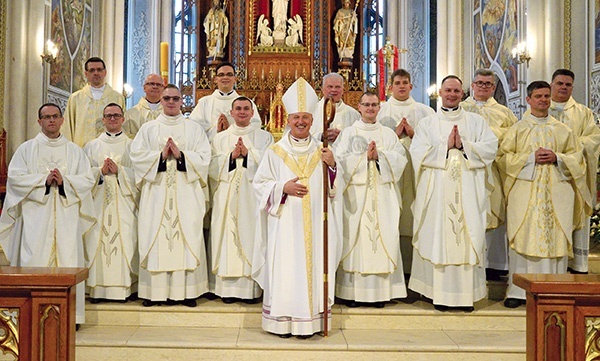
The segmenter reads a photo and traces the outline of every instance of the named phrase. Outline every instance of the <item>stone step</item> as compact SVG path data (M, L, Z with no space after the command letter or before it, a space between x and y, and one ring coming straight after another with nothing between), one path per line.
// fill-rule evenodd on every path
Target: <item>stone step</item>
M443 360L469 361L474 360L525 360L525 307L506 309L498 299L488 299L475 303L475 312L467 313L459 311L441 312L434 309L432 305L411 292L406 300L394 300L381 309L366 307L351 308L337 304L333 307L332 331L327 339L318 334L307 340L294 338L282 339L261 330L261 304L248 305L241 303L225 304L220 300L198 299L198 307L192 308L179 305L143 307L140 300L126 303L86 304L86 322L77 333L77 360L95 360L100 361L119 360L138 361L159 360L236 359L236 361L273 359L300 360ZM490 298L495 294L502 295L506 282L490 283Z
M133 361L164 360L172 361L234 359L238 361L249 360L345 360L445 360L483 360L525 360L525 331L451 331L414 329L410 330L344 330L334 329L326 339L318 334L307 340L294 338L284 339L268 334L259 328L206 328L111 326L86 326L77 332L77 361L101 361L124 360Z

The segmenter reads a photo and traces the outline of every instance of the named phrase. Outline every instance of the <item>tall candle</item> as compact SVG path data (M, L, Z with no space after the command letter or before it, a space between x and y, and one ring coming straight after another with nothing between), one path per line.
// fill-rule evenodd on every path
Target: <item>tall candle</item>
M169 72L169 46L167 42L161 42L160 45L160 67L161 75L166 85L167 82L168 84Z

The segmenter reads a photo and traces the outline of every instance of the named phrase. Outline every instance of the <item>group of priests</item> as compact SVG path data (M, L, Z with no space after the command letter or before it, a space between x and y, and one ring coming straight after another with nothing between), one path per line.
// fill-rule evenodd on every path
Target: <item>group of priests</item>
M180 114L183 101L180 90L153 73L144 80L144 96L135 107L124 111L124 98L105 83L106 67L101 58L91 58L84 64L88 85L70 96L65 113L55 104L47 103L38 108L39 135L20 145L10 162L6 198L0 220L0 247L13 266L89 267L89 280L77 287L77 324L84 323L84 296L87 291L90 302L126 301L139 296L146 307L163 304L195 307L200 296L220 297L224 303L262 301L262 328L281 337L309 337L325 329L335 298L349 307L384 307L386 302L407 297L407 286L440 310L474 311L474 303L487 296L486 278L508 273L509 284L505 307L517 307L525 302L525 292L510 282L514 273L586 273L590 216L595 203L595 178L600 147L600 133L591 111L571 97L575 75L568 69L557 69L550 82L534 81L527 87L528 110L520 121L492 97L497 82L492 70L478 69L471 84L473 95L465 99L462 80L452 74L443 79L440 89L441 109L437 112L411 98L411 75L401 68L392 73L389 86L392 96L383 104L376 93L364 92L356 106L343 103L344 78L335 72L324 76L322 100L304 78L297 79L281 98L288 114L286 130L279 142L263 129L254 101L235 92L235 67L226 61L215 68L215 92L201 99L188 118ZM326 105L336 108L331 122L324 125L323 116Z

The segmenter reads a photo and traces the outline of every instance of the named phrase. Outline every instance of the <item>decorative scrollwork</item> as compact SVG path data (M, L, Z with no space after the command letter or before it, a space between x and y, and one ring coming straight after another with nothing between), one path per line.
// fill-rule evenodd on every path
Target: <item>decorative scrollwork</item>
M19 309L0 308L0 350L5 354L13 354L18 360L19 356Z

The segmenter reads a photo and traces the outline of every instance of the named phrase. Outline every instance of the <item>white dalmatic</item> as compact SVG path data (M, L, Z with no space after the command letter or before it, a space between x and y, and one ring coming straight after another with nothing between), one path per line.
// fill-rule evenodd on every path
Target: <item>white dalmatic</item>
M395 132L379 123L370 124L359 121L342 132L337 142L336 155L341 167L345 169L344 175L346 186L344 193L344 242L342 259L336 282L336 293L338 297L363 302L377 302L388 301L394 298L406 297L406 289L404 281L400 243L399 223L402 205L398 191L398 185L407 162L405 150L398 140ZM376 145L378 160L368 160L367 155L369 145L373 140Z
M137 251L137 204L139 196L129 158L129 148L131 141L123 132L117 136L104 133L86 145L84 149L91 161L92 169L96 182L92 192L96 214L98 221L90 231L84 237L87 255L87 266L90 270L87 284L90 297L123 300L137 290L132 288L137 281L139 259ZM118 173L102 175L101 170L107 157L118 165Z
M214 193L212 199L211 241L212 273L216 275L215 294L222 297L231 297L250 299L260 297L261 290L251 277L251 262L254 249L255 228L257 220L258 208L257 200L252 182L259 164L267 148L274 143L271 134L260 129L258 125L252 124L246 127L239 127L234 123L230 128L216 135L212 143L212 159L209 171L211 189ZM232 159L231 154L240 137L248 151L247 157Z

